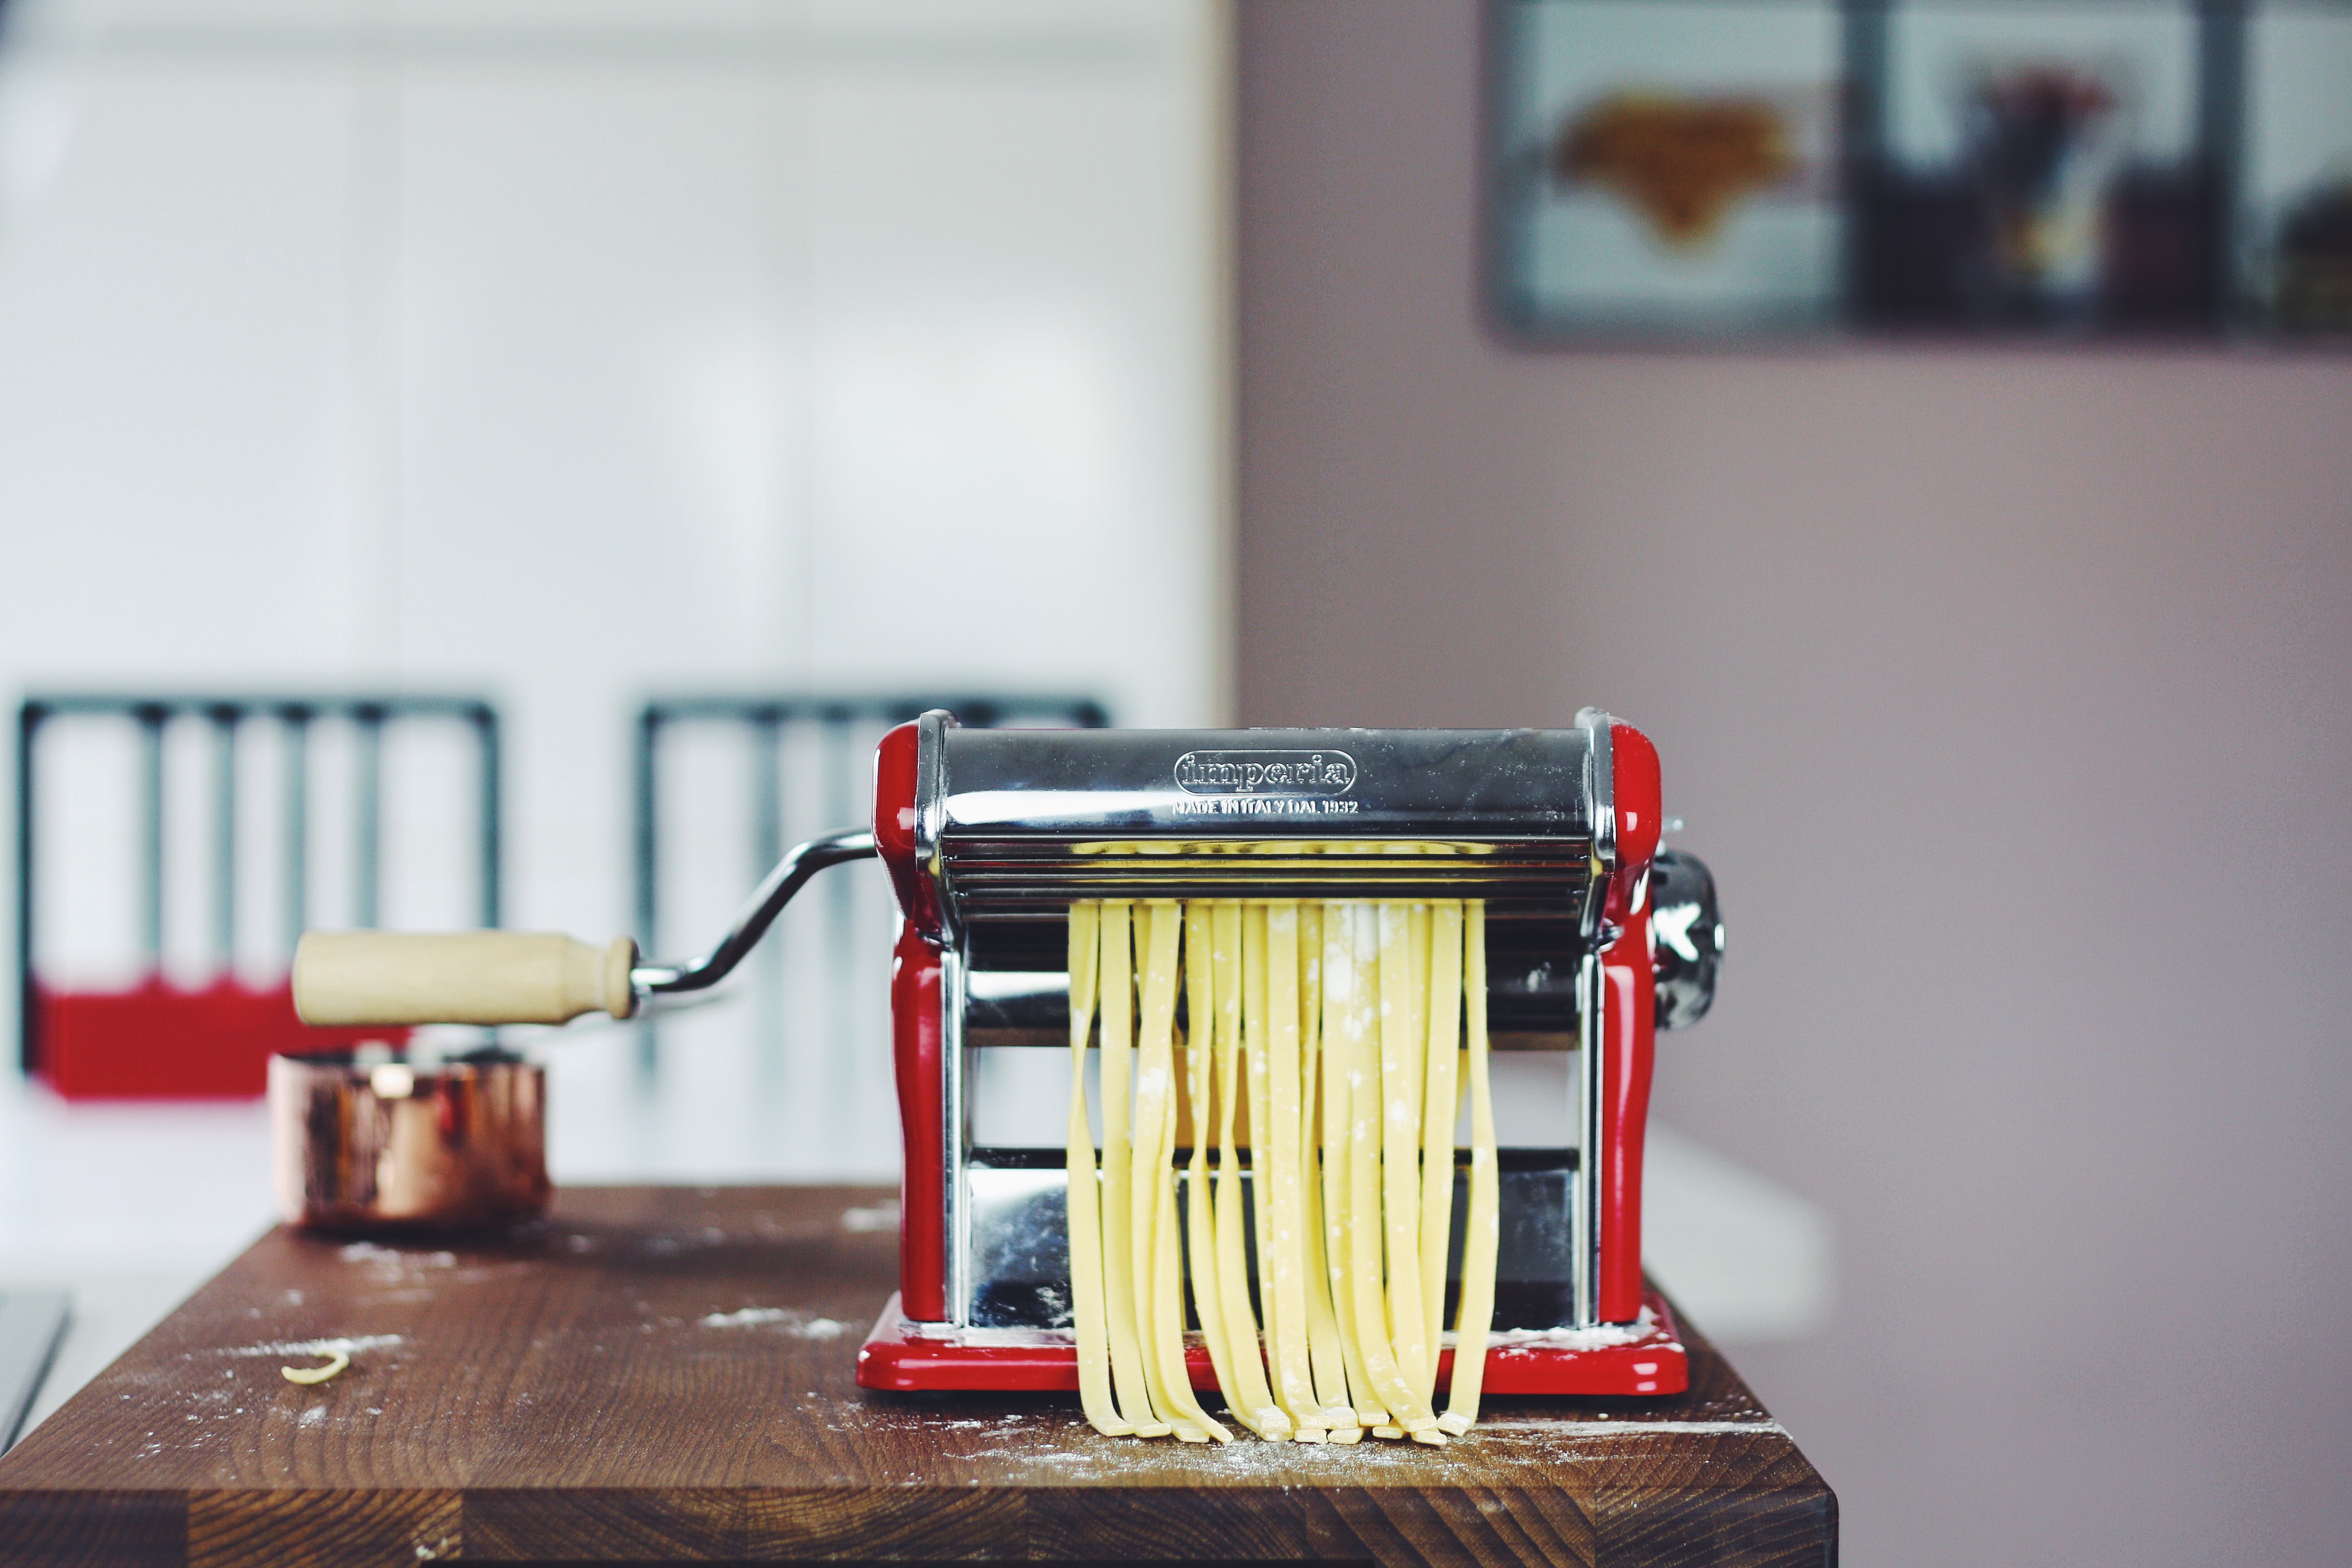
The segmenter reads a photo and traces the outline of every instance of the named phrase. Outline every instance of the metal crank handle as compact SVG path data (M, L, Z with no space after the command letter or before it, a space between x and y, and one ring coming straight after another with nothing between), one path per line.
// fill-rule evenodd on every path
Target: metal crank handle
M705 990L725 977L757 943L786 903L819 869L877 854L871 831L864 828L830 833L793 847L763 880L724 937L700 958L686 963L640 963L634 941L620 937L601 947L561 934L489 931L453 933L307 932L298 945L291 981L296 1011L307 1024L331 1026L560 1024L597 1010L625 1020L649 997Z
M726 977L754 947L786 904L814 874L831 866L877 856L875 836L869 828L839 829L803 842L785 853L748 900L727 933L701 957L684 964L651 963L635 965L631 972L632 987L641 995L653 996L704 990Z

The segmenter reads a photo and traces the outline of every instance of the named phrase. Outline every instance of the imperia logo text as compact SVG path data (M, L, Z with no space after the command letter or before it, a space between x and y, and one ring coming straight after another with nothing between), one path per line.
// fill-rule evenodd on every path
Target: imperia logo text
M1358 779L1355 759L1339 751L1236 750L1189 752L1178 760L1173 770L1174 783L1190 795L1324 797L1344 795Z

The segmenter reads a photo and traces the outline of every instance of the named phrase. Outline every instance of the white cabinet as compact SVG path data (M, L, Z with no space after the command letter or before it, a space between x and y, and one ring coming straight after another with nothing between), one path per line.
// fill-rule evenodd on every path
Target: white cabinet
M509 721L508 923L606 933L627 925L626 721L648 691L689 687L1008 687L1091 691L1124 723L1202 723L1223 717L1222 12L1198 0L436 5L19 0L0 59L0 528L10 548L0 676L9 685L465 688L495 695ZM740 851L714 848L713 889L745 885ZM430 889L404 894L388 867L390 910L446 907ZM718 892L678 927L725 914Z

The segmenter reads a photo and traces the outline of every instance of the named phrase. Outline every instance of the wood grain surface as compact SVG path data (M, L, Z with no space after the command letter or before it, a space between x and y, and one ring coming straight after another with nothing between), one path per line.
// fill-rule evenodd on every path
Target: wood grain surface
M1694 1388L1661 1401L1493 1400L1473 1435L1440 1451L1411 1445L1189 1447L1095 1436L1069 1395L887 1395L855 1387L855 1353L896 1279L890 1193L841 1188L569 1188L549 1222L510 1237L443 1245L348 1243L272 1231L0 1461L0 1562L8 1564L408 1564L442 1559L511 1562L952 1561L1825 1565L1836 1561L1836 1504L1830 1489L1721 1357L1687 1329ZM356 1342L350 1370L317 1387L289 1384L279 1367L317 1363L291 1348L327 1338Z

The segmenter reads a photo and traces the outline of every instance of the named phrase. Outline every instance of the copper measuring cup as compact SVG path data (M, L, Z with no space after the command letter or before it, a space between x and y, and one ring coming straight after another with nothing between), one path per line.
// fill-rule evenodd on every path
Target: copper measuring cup
M389 1235L497 1227L540 1217L552 1196L545 1159L545 1068L510 1051L491 1047L449 1055L367 1043L351 1049L273 1057L268 1074L276 1191L282 1215L290 1225L332 1233Z

